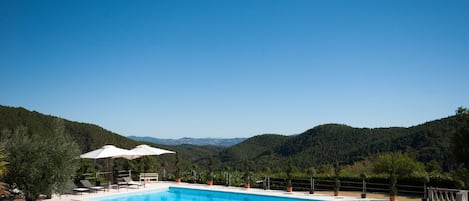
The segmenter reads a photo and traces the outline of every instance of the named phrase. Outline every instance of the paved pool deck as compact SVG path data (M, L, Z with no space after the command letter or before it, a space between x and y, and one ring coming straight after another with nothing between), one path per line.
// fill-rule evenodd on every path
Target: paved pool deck
M265 190L253 188L247 189L240 187L230 187L218 185L208 186L209 185L200 184L168 182L163 182L159 181L161 182L146 183L144 188L142 185L138 188L131 187L127 188L114 189L108 190L104 192L103 191L79 194L68 195L54 195L50 201L89 201L96 197L109 196L131 193L162 189L165 189L169 187L181 187L194 189L209 190L213 190L229 192L242 193L249 193L261 195L280 196L295 198L308 199L315 200L338 201L384 201L384 200L369 198L365 199L347 196L335 196L323 194L309 194L309 192L301 191L288 192L279 190Z

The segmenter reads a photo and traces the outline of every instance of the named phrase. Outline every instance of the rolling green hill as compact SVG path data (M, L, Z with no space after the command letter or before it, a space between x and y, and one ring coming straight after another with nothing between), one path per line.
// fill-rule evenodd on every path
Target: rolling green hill
M149 142L144 143L172 150L178 151L186 167L195 164L201 166L206 165L208 156L212 155L217 162L217 168L229 167L240 170L244 160L253 161L253 170L261 170L266 167L275 170L283 166L287 158L291 157L298 169L302 169L325 164L330 164L337 160L344 164L351 164L355 161L367 158L379 153L401 150L410 154L421 162L436 161L446 170L452 169L455 165L451 151L451 137L460 123L456 117L452 116L407 128L354 128L346 125L334 124L321 125L308 130L301 134L293 136L270 134L258 135L230 147L183 145L172 146L168 145L156 145ZM104 129L96 125L81 123L65 120L65 126L66 130L78 144L83 152L89 151L100 147L106 144L112 144L125 148L132 148L142 143ZM53 133L53 124L55 117L20 108L0 106L0 137L12 133L20 127L26 127L29 133L48 135ZM171 167L174 162L174 156L161 156Z
M146 142L136 141L118 134L114 133L96 125L65 120L64 119L65 129L77 143L83 153L99 148L107 144L112 144L118 147L130 149L140 144L144 143L153 146L180 152L180 156L186 166L189 166L192 161L197 162L204 159L209 155L216 154L222 150L222 147L208 146L181 145L173 146L157 144ZM3 137L13 133L21 127L27 128L29 134L48 135L53 135L54 121L57 117L49 115L45 115L35 111L30 111L24 108L9 107L0 105L0 140ZM174 155L160 155L161 163L164 160L169 169L173 168L175 159ZM154 160L154 158L150 158L150 160ZM157 164L158 168L161 164Z
M269 153L274 149L279 146L283 144L289 137L280 135L272 134L263 134L265 135L260 135L252 137L240 143L225 149L219 153L219 157L221 160L221 162L225 162L227 163L231 161L241 161L254 158L262 154Z
M41 135L49 135L53 134L53 122L57 117L42 114L34 111L30 111L23 108L19 108L0 106L0 137L8 133L14 133L14 131L20 127L25 127L28 129L28 133L32 134L33 133ZM103 145L110 144L125 148L132 148L139 144L138 142L91 124L81 123L65 120L65 129L77 143L83 152L87 152L103 146Z
M309 167L330 164L337 160L342 164L352 164L353 162L365 159L380 153L396 151L403 151L409 153L418 160L425 163L434 160L440 163L441 167L446 170L451 169L456 166L451 151L451 136L456 130L459 124L456 117L450 117L407 128L396 127L390 128L377 128L373 129L365 128L354 128L346 125L332 124L321 125L308 130L301 134L294 136L266 135L256 136L236 145L226 149L219 154L219 159L223 162L228 162L232 164L242 164L242 161L247 159L255 162L254 167L261 170L263 166L274 167L280 167L290 156L298 169L304 169Z

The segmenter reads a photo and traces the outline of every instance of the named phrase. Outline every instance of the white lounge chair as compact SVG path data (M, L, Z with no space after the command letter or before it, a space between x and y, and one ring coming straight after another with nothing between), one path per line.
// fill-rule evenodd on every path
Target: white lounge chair
M141 183L139 182L134 181L129 177L122 177L123 181L124 180L123 182L119 182L118 184L119 186L123 185L131 187L129 186L137 186L137 188L141 186Z

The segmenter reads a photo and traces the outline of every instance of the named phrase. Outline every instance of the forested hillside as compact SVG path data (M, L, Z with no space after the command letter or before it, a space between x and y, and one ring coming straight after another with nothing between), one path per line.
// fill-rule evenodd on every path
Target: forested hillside
M330 164L337 160L342 164L351 164L356 161L368 158L380 153L400 150L409 154L418 160L425 163L432 160L437 161L444 170L449 170L456 166L451 150L451 137L458 127L459 123L456 117L452 116L408 128L354 128L346 125L332 124L321 125L308 130L301 134L293 136L288 136L272 134L267 134L255 136L228 148L210 146L180 145L175 146L163 145L154 145L164 148L174 150L179 152L186 168L193 165L205 166L210 155L214 158L218 169L228 166L240 170L244 160L255 161L252 169L259 171L266 167L273 169L281 169L287 159L291 157L297 169L304 169L309 167ZM132 148L141 143L128 138L106 130L98 126L84 123L79 123L65 120L65 126L67 131L77 143L83 152L89 151L100 147L106 144L113 144L120 147ZM29 133L48 135L53 134L53 121L55 117L29 111L23 108L17 108L0 106L0 136L14 133L16 129L23 127L27 128ZM162 156L170 167L174 160L174 156Z
M48 135L52 135L54 127L53 124L56 117L39 113L34 111L29 111L23 108L17 108L0 106L0 136L15 132L16 129L23 127L27 129L29 134ZM82 151L85 152L101 147L107 144L112 144L119 147L132 148L139 144L138 142L104 129L98 126L90 124L74 122L65 120L65 129L77 143Z
M253 158L259 155L272 150L278 146L284 143L288 138L287 136L278 135L274 134L265 134L263 135L255 136L246 140L239 144L233 146L222 151L220 154L222 162L227 162L231 160L236 161L244 160Z
M206 146L182 145L172 146L156 144L149 142L144 142L136 141L118 134L114 133L96 125L65 120L64 121L66 133L68 132L78 145L83 153L99 148L107 144L112 144L118 147L130 149L138 145L143 143L162 148L180 152L180 156L183 160L185 165L190 166L192 161L196 162L205 159L209 155L217 153L223 149L222 147ZM49 115L45 115L35 111L30 111L24 108L20 108L0 106L0 139L5 136L15 133L16 130L23 128L27 129L29 135L54 135L54 121L57 117ZM154 158L148 158L148 165L152 164L156 165L156 170L163 165L173 168L175 159L173 155L163 155L159 157L162 159L157 165Z
M373 129L365 128L354 128L345 125L333 124L321 125L311 129L299 135L287 137L283 136L274 137L270 135L263 135L254 137L221 152L219 157L221 161L230 161L235 164L247 159L256 161L256 164L263 166L267 164L272 167L280 167L288 157L291 157L297 167L301 169L333 163L337 160L342 164L352 164L353 162L365 159L380 153L398 151L403 151L410 154L418 160L424 163L434 160L440 163L441 167L446 170L452 169L456 165L452 156L451 143L451 136L456 131L458 123L455 116L446 118L407 128L377 128Z

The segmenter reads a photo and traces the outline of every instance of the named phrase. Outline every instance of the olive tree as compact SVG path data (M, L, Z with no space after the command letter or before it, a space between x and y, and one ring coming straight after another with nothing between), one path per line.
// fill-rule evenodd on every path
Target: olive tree
M20 127L10 136L5 144L6 149L9 154L8 159L10 171L8 173L6 178L8 183L16 183L23 192L25 196L26 200L35 200L41 194L51 195L53 193L57 193L61 194L67 192L68 188L68 183L71 179L77 170L79 162L78 157L80 153L78 146L65 131L64 121L60 119L56 119L54 123L55 128L53 133L44 134L40 133L28 133L27 127Z
M6 155L2 148L0 146L0 179L3 178L3 176L5 176L7 172L7 162L5 161L6 157ZM8 189L6 184L2 182L1 181L3 180L0 180L0 195L5 195L5 196L9 195Z
M421 173L425 171L424 165L421 163L413 159L405 153L399 152L394 152L392 153L387 153L378 155L378 156L374 162L373 167L373 171L376 173L383 173L388 174L390 182L390 191L391 195L395 195L397 192L396 184L398 179L403 177Z
M469 169L469 160L467 156L469 153L469 109L461 107L459 107L456 111L457 121L458 119L459 125L459 126L456 132L454 133L452 143L453 141L453 153L455 157L456 160L460 163L467 169Z

